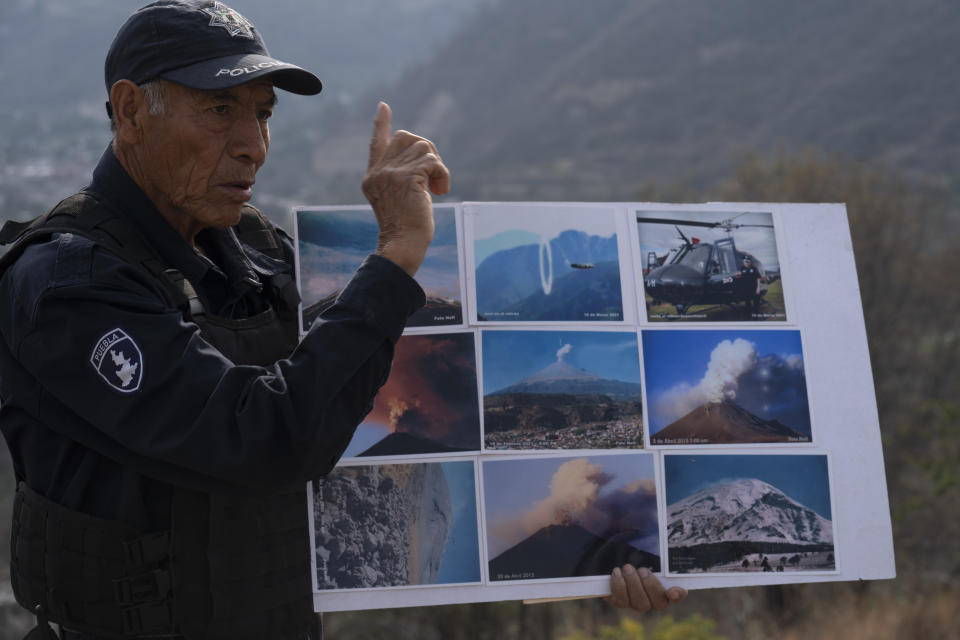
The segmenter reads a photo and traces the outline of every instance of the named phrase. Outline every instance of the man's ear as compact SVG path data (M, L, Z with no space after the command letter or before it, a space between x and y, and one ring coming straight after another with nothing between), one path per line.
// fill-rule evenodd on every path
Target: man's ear
M144 92L130 80L122 79L112 85L110 92L110 101L116 128L116 140L131 144L135 143L140 139L142 131L142 119L146 113L146 108Z

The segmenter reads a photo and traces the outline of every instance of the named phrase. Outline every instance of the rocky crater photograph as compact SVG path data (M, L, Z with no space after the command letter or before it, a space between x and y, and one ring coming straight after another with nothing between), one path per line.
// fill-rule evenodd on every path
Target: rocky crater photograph
M476 582L480 577L474 473L473 462L461 462L405 464L337 467L330 475L314 484L315 553L317 569L317 585L320 590L408 586L413 585Z

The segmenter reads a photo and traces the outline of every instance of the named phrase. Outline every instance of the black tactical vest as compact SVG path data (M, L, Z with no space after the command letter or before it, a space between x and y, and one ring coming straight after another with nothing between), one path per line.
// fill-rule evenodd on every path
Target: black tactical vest
M313 620L306 490L303 484L263 495L198 492L174 486L171 531L144 532L67 509L50 501L20 483L15 501L12 537L11 578L18 604L38 614L38 636L48 631L47 621L77 632L109 638L181 637L212 640L303 640ZM55 233L73 233L86 237L146 271L159 283L168 302L200 327L202 336L237 364L266 365L289 356L297 342L297 295L294 279L286 273L267 284L268 310L243 320L220 318L204 311L191 284L178 272L167 267L131 222L92 192L81 192L64 200L45 215L28 223L7 223L0 233L0 244L17 241L0 260L0 276L31 242L43 240ZM260 212L248 204L235 231L240 241L273 258L289 261L277 232Z

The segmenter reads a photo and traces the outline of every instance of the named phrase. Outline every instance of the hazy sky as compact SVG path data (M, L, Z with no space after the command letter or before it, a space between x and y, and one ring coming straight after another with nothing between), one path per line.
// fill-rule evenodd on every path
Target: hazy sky
M586 206L576 207L538 207L504 203L492 208L480 207L477 215L466 217L471 221L474 241L474 259L477 267L491 254L504 249L529 244L538 244L541 238L546 241L556 237L564 230L577 230L602 237L610 237L616 233L615 210L611 207Z
M827 457L823 455L699 455L665 454L664 473L667 507L713 484L744 478L758 479L775 487L797 502L813 510L828 520L832 520L827 463Z
M466 582L475 582L480 580L478 528L474 466L471 461L455 461L441 464L450 492L453 521L436 582L444 584Z

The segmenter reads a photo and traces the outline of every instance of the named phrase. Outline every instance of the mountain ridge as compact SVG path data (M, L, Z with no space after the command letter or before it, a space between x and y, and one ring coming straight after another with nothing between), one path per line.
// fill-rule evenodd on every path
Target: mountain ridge
M634 383L613 379L604 378L591 372L564 361L558 360L529 376L506 387L487 394L489 396L507 395L516 393L537 394L600 395L622 398L640 398L642 386L638 383Z
M809 442L811 437L789 427L776 418L768 420L759 417L732 401L726 399L719 402L709 402L701 405L651 436L651 443L656 444L721 444L744 443L790 442Z
M650 568L654 571L660 571L660 557L636 548L625 541L634 533L629 531L621 532L607 536L598 536L575 522L547 525L500 553L489 561L491 580L558 578L608 574L614 567L627 563Z
M520 0L479 11L444 47L383 91L397 112L419 114L420 132L436 141L454 176L457 197L480 200L633 200L648 182L708 185L725 176L746 150L766 153L813 148L891 164L917 179L952 185L947 167L960 164L960 146L945 144L944 133L960 130L960 113L945 106L960 103L960 88L941 83L960 63L960 46L953 34L960 29L960 7L933 0L922 0L909 6L891 0L839 4L823 0L802 3L731 1L721 5L702 0L679 4L656 0L601 0L588 4L545 0Z
M671 548L723 542L738 542L742 541L788 543L800 545L833 544L832 522L791 498L774 486L755 478L741 478L712 485L668 506L668 521L667 525L668 543Z

